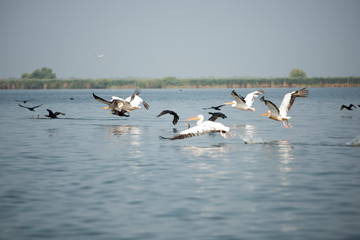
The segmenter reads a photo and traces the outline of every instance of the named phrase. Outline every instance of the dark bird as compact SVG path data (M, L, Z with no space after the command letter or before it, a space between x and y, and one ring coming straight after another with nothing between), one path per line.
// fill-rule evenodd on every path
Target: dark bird
M103 109L110 109L111 113L114 115L128 117L130 116L128 112L124 109L121 107L125 104L125 100L117 99L113 99L112 101L108 101L99 97L93 93L93 97L100 102L105 104L108 105L108 106ZM127 105L129 105L128 103Z
M52 110L48 109L45 109L50 113L47 115L43 115L50 118L57 118L58 115L65 115L65 113L59 112L57 112L53 113Z
M222 110L220 108L226 105L222 104L222 105L209 107L207 108L203 108L204 110L209 109L213 109L218 111Z
M158 115L156 116L159 117L166 114L170 114L173 115L173 122L172 120L173 125L176 125L179 119L179 118L178 114L173 111L169 110L164 110Z
M351 104L348 106L342 105L340 109L341 110L345 109L344 108L348 110L354 110L352 109L353 107L356 108L356 106L352 104ZM360 105L358 105L359 106L360 108Z
M31 111L35 111L35 108L37 108L43 105L43 104L37 106L31 107L27 107L20 104L17 104L21 107L26 108Z
M219 112L213 112L215 113L209 112L208 113L212 115L208 120L211 121L216 121L218 117L219 118L220 117L224 119L228 117L224 114Z
M33 101L35 99L32 99L28 100L14 100L18 102L23 102L25 104L30 101Z

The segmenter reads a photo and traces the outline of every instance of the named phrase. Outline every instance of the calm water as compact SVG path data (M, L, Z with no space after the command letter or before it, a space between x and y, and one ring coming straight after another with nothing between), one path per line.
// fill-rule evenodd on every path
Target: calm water
M92 92L108 100L112 96L128 97L134 90L28 90L0 91L0 239L226 239L360 239L360 146L360 109L339 111L341 104L360 104L360 88L323 89L311 88L307 99L298 98L290 112L292 129L284 129L283 124L258 115L268 110L259 100L254 103L257 112L244 112L225 106L222 111L229 118L217 120L231 128L232 138L223 139L219 134L206 135L189 139L173 141L160 138L174 136L174 130L186 129L184 119L201 113L210 116L201 108L218 105L231 100L230 89L188 90L143 90L140 96L150 104L150 110L141 109L133 112L130 118L122 118L109 114L109 110L101 110L105 106L92 98ZM294 89L265 89L265 98L279 105L284 94ZM181 115L177 126L171 125L172 117L168 114L157 119L156 115L167 108ZM35 99L26 106L44 105L32 112L18 106L15 99ZM43 119L47 108L67 113L60 119ZM236 89L239 94L244 95L254 89Z

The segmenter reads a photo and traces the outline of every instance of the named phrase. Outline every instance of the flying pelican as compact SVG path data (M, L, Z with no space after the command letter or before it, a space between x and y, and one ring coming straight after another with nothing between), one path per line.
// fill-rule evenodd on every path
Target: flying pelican
M156 116L159 117L166 114L170 114L173 115L173 122L172 120L173 125L176 125L179 119L179 118L178 114L173 111L169 110L164 110L159 114Z
M100 54L96 53L97 58L101 59L104 55L105 54Z
M203 108L204 110L209 109L213 109L218 111L222 110L220 108L226 105L222 104L222 105L209 107L207 108Z
M290 93L285 94L281 104L279 108L273 103L271 101L265 100L263 96L260 100L265 103L265 104L269 109L269 111L259 116L263 116L268 115L270 119L283 122L284 127L288 128L288 127L292 128L292 127L288 121L291 117L286 115L288 114L287 113L291 108L297 96L298 97L307 97L308 95L308 91L306 88L302 88L302 89L290 92ZM287 122L288 126L285 124L285 120Z
M344 108L348 110L354 110L352 109L353 107L356 108L356 106L352 104L351 104L348 106L342 105L340 109L341 110L345 109Z
M32 107L27 107L20 104L17 104L21 107L26 108L31 111L35 111L35 108L37 108L43 105L43 104Z
M207 113L213 115L207 120L210 121L216 121L218 117L219 118L220 117L224 119L228 117L224 114L219 112L213 112L215 113L209 112Z
M248 110L255 111L255 109L251 107L253 103L259 95L263 94L265 92L261 89L258 90L250 93L244 98L240 95L238 95L234 89L231 93L231 95L235 100L236 101L228 102L224 103L224 105L231 105L233 108L241 110Z
M35 99L32 99L28 100L14 100L18 102L23 102L25 104L30 101L33 101Z
M230 129L231 128L227 127L220 123L211 121L203 121L205 116L201 115L197 115L196 117L192 117L185 120L186 121L197 120L197 126L191 127L181 132L177 135L169 139L174 140L188 138L205 134L205 133L214 132L220 132L221 136L224 138L226 138L225 132L226 133L230 136L232 135L229 133Z
M130 116L127 110L122 109L122 105L123 107L125 103L129 108L130 106L130 104L128 103L126 104L124 99L113 97L111 101L108 101L99 97L93 93L93 97L100 102L105 104L108 105L108 106L103 109L110 109L111 113L115 115L120 116L128 117ZM113 99L113 98L117 98L118 99Z
M59 112L57 112L53 113L52 110L48 109L46 109L49 113L49 114L44 116L52 118L57 118L58 115L65 115L65 113Z

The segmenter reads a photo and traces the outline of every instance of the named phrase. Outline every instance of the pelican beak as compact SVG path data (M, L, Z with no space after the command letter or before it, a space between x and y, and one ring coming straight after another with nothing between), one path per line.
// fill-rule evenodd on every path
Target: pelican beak
M186 121L199 120L199 118L197 117L191 117L185 120Z
M102 108L104 109L109 109L111 107L108 106L106 107Z
M232 105L234 103L232 102L227 102L222 104L226 105Z
M266 112L260 115L261 116L266 116L270 115L270 112Z

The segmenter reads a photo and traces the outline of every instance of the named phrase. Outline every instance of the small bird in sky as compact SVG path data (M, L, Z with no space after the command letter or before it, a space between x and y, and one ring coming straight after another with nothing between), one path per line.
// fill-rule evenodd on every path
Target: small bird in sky
M97 58L99 58L99 59L103 58L104 54L100 54L96 53Z

